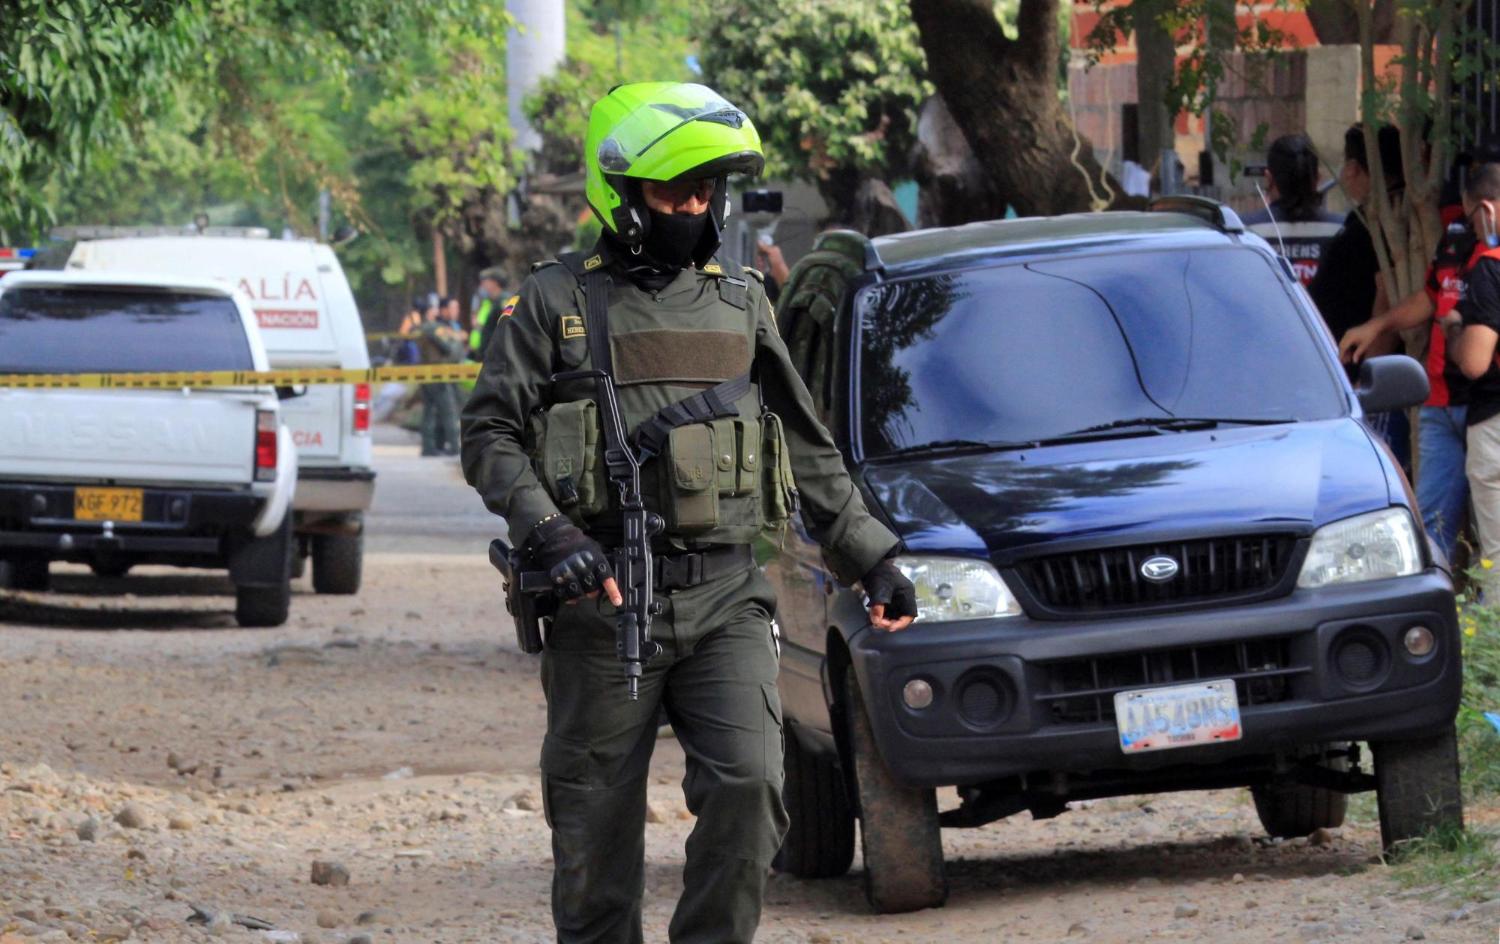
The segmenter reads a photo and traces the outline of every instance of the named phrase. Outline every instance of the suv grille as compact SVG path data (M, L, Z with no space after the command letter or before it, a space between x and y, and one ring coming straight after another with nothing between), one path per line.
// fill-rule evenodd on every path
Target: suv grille
M1068 614L1152 607L1264 594L1278 585L1286 571L1297 542L1290 534L1209 539L1093 550L1041 558L1021 563L1017 569L1030 592L1047 610ZM1161 582L1148 581L1140 572L1143 562L1159 556L1171 558L1179 568L1175 576Z
M1199 680L1234 679L1240 706L1278 703L1292 698L1291 678L1311 671L1309 667L1292 663L1290 636L1264 639L1059 661L1038 664L1045 676L1035 695L1045 717L1055 724L1086 724L1115 721L1114 695L1121 691L1188 683Z

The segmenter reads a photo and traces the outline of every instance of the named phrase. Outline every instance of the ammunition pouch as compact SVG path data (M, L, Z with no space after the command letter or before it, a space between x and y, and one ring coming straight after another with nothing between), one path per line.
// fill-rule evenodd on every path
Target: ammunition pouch
M538 416L533 457L535 472L558 509L580 526L588 519L603 513L609 506L598 407L593 399L557 403Z

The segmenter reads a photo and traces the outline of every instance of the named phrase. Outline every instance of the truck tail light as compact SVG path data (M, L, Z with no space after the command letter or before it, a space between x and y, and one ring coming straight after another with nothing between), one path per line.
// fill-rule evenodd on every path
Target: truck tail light
M352 426L354 432L368 434L370 430L371 408L371 388L369 383L359 383L354 385L354 392Z
M274 481L277 472L279 446L278 437L278 419L275 411L265 410L257 410L256 417L255 459L255 481Z

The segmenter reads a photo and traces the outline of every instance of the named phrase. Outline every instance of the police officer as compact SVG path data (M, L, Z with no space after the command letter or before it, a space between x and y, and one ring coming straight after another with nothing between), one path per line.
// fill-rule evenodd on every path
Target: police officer
M732 273L713 260L728 207L727 174L760 172L764 164L758 134L744 113L701 84L643 83L618 87L592 107L586 145L586 192L604 233L592 252L537 266L495 330L475 392L464 410L463 468L491 511L503 516L533 567L550 572L566 602L548 630L541 674L549 712L541 759L545 810L554 841L553 914L560 942L640 942L647 772L662 708L686 753L685 801L698 820L686 846L685 886L668 931L673 942L749 942L757 928L768 867L784 833L781 708L776 687L777 653L770 626L776 603L772 590L754 563L750 541L783 525L797 493L805 522L842 582L862 581L874 627L902 630L916 613L914 588L891 561L899 542L868 513L779 338L760 278L752 269ZM607 272L609 357L627 430L636 430L647 506L666 520L657 542L656 594L664 609L651 626L662 651L646 663L638 701L629 700L614 645L615 607L622 603L605 552L619 537L598 452L597 418L589 384L551 378L589 365L588 274ZM663 409L748 374L751 380L729 416Z
M474 314L472 328L469 334L469 359L482 362L484 351L499 319L499 313L502 309L503 273L497 266L481 270L478 289L479 302Z

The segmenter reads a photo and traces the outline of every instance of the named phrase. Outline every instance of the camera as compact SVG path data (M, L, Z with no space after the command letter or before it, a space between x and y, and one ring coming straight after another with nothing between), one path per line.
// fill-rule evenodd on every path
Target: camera
M751 190L742 193L742 212L747 214L756 213L780 214L783 209L783 195L781 191L769 190Z

